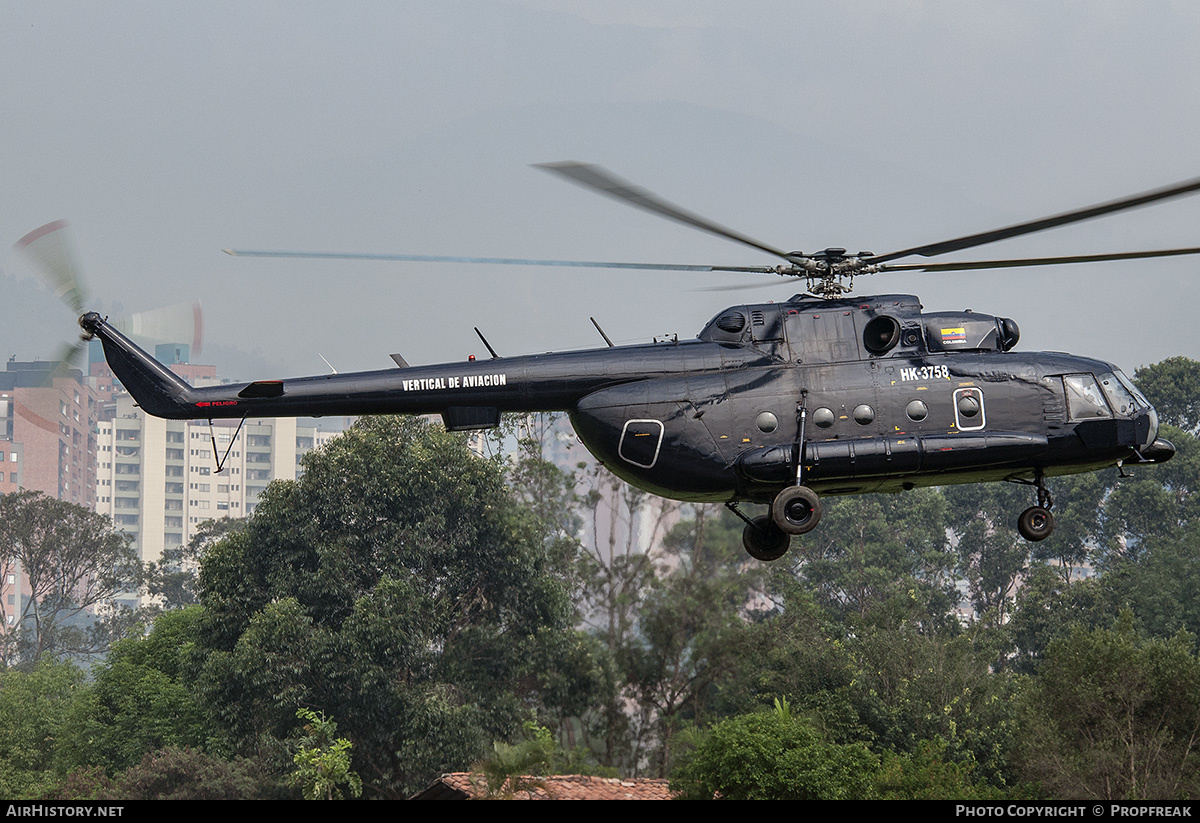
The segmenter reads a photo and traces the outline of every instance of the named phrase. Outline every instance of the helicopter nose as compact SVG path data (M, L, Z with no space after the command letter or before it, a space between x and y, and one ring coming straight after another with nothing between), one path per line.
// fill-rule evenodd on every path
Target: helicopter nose
M1143 449L1139 452L1145 461L1156 463L1163 463L1168 461L1175 455L1176 450L1173 444L1166 440L1158 437L1151 445Z

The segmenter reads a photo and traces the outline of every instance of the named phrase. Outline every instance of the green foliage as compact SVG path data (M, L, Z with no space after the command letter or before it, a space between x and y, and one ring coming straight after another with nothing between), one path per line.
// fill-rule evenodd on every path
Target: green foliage
M764 606L756 601L765 571L762 564L748 559L740 543L741 522L713 507L697 507L693 517L680 522L666 538L664 563L643 590L634 632L620 647L616 656L626 683L624 693L634 700L645 724L654 730L646 742L653 746L657 774L664 777L670 768L671 740L683 720L705 721L714 686L737 671L754 631L752 619Z
M1137 369L1134 374L1135 382L1157 411L1161 422L1194 434L1200 434L1200 362L1180 356L1166 359L1155 364Z
M1133 610L1140 631L1151 637L1166 638L1181 630L1200 635L1200 561L1200 522L1188 524L1171 537L1157 540L1138 562L1121 564L1103 576L1103 586L1111 605L1109 615L1121 607Z
M194 536L186 545L170 547L163 550L160 561L147 563L145 575L147 593L159 603L161 609L169 611L199 604L198 578L200 565L209 548L225 536L240 530L245 524L245 520L224 517L216 520L206 520L200 523Z
M53 766L54 750L73 703L85 688L83 672L70 663L43 659L28 671L14 669L0 670L0 798L34 798L59 780Z
M1010 645L1007 653L999 658L999 668L1027 674L1034 673L1044 656L1047 648L1054 639L1069 633L1073 626L1096 627L1111 622L1112 598L1104 579L1081 580L1070 584L1053 568L1042 563L1036 563L1031 566L1018 595L1013 620L1004 628Z
M106 799L143 800L229 800L266 798L272 795L270 781L264 779L259 764L240 758L230 761L188 748L166 748L146 755L118 778Z
M97 764L113 774L136 765L148 753L167 747L189 748L223 754L228 748L195 695L184 670L190 659L200 615L198 606L159 615L149 635L129 637L115 644L107 659L93 668L94 683L73 706L58 747L57 761L63 769Z
M493 742L493 755L472 766L472 772L483 774L485 795L490 799L513 799L523 794L531 794L538 789L545 789L545 784L537 776L553 773L558 749L550 730L528 721L524 727L524 738L514 745L500 741Z
M35 662L45 656L83 656L101 652L127 627L130 617L127 610L116 609L104 620L91 614L96 606L110 601L121 592L136 591L140 584L141 566L125 535L114 531L110 520L84 507L51 498L36 491L26 490L0 496L0 573L10 573L19 568L27 580L31 595L11 611L7 603L0 604L0 616L12 617L18 631L0 633L0 665Z
M350 751L353 743L344 738L334 738L338 725L321 713L302 708L297 711L297 717L305 722L303 729L304 733L293 759L296 769L292 776L293 785L300 786L305 800L330 800L343 798L341 787L343 783L354 798L362 794L362 781L358 774L350 769Z
M825 611L804 584L780 569L771 584L781 609L758 625L755 640L736 683L722 684L725 695L740 694L729 706L745 711L773 694L785 694L833 743L866 742L879 753L915 754L923 739L943 739L947 757L957 764L978 763L978 779L1004 784L1014 729L1010 703L1011 677L991 671L1003 636L980 625L964 633L951 623L932 623L924 619L915 594L907 604L897 598L878 605L869 613L870 621L850 621Z
M540 665L571 650L567 588L543 526L506 487L504 463L473 456L464 438L413 418L366 418L324 450L307 455L301 480L271 484L244 529L212 547L200 571L204 610L197 646L204 659L198 683L206 703L244 751L273 752L290 736L297 708L306 705L340 718L347 736L354 741L353 759L369 796L406 797L439 773L464 768L479 759L492 739L506 739L518 727L526 705L538 703L543 680Z
M900 610L907 616L934 624L944 623L947 612L957 600L950 575L954 558L946 534L946 504L941 492L925 489L898 495L864 495L829 501L820 527L794 544L788 557L796 564L796 573L815 589L820 603L834 613L858 621L882 610Z
M971 777L975 767L973 761L955 762L946 757L946 742L940 739L920 741L913 753L890 754L885 757L877 778L876 789L878 799L893 800L999 800L1005 798L1005 793L994 786L974 782Z
M87 766L73 769L61 780L40 794L40 799L51 800L82 800L97 801L111 799L117 797L116 785L101 766Z
M944 490L949 509L954 513L950 524L957 540L957 570L967 584L967 590L976 613L985 622L994 626L1002 625L1010 616L1012 599L1019 579L1026 569L1029 555L1029 544L1019 537L1014 528L1016 514L1031 504L1027 489L1006 484L973 484L950 487Z
M1168 640L1141 638L1133 628L1133 615L1126 611L1115 628L1086 630L1078 627L1050 642L1037 676L1029 681L1021 696L1021 767L1025 779L1039 782L1052 796L1115 800L1174 799L1200 797L1200 665L1191 636L1181 633Z
M865 799L873 796L875 776L880 766L876 758L862 743L840 744L827 742L806 718L793 716L786 703L777 703L775 710L734 717L716 724L703 741L674 771L669 786L683 799L731 799L738 800Z
M1126 562L1138 560L1159 541L1177 537L1181 529L1200 522L1200 448L1200 440L1186 431L1161 426L1160 436L1170 439L1177 449L1175 456L1166 464L1145 468L1133 467L1131 476L1114 480L1110 494L1103 502L1106 530L1100 565L1105 569L1114 568Z

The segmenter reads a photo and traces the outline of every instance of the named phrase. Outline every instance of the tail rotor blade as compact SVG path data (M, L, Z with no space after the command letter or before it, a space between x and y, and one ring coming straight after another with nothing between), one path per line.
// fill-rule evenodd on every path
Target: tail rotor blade
M68 376L71 369L80 367L75 361L88 345L83 339L79 339L72 343L64 344L57 349L52 360L54 368L46 374L46 385L51 384L54 379Z
M190 343L192 352L197 354L201 351L203 339L203 315L201 305L197 302L177 304L134 313L130 315L111 319L110 323L124 334L151 340L157 343Z
M81 284L69 234L67 220L58 220L35 229L16 242L15 248L30 256L43 278L52 288L57 296L77 315L84 310L87 299Z

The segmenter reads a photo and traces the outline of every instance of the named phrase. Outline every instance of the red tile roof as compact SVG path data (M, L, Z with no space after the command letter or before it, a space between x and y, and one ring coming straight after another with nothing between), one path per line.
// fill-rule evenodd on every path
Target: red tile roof
M581 775L554 775L543 777L521 777L511 799L531 800L671 800L667 780L643 778L627 779L609 778ZM427 788L410 799L483 799L487 798L486 781L482 773L446 773Z

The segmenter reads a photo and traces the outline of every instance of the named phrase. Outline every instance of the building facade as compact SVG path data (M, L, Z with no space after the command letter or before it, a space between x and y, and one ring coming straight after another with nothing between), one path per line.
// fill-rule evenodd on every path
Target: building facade
M95 383L78 370L53 361L18 362L9 360L6 370L0 373L0 451L3 455L3 470L0 476L0 494L30 488L52 497L89 507L94 504L96 439L94 423L98 418L100 402Z
M111 516L118 528L131 535L142 561L158 561L164 549L188 543L205 521L227 517L240 518L251 513L271 480L297 478L301 456L338 434L319 430L313 423L292 418L247 419L238 432L238 420L200 421L172 421L146 415L126 393L114 396L111 418L97 423L96 511Z
M100 405L96 383L83 375L81 371L55 361L17 362L14 357L0 374L0 494L9 494L23 489L39 491L48 496L91 508L95 502L96 431L95 426ZM12 631L30 594L28 581L18 563L5 553L0 556L0 631Z

